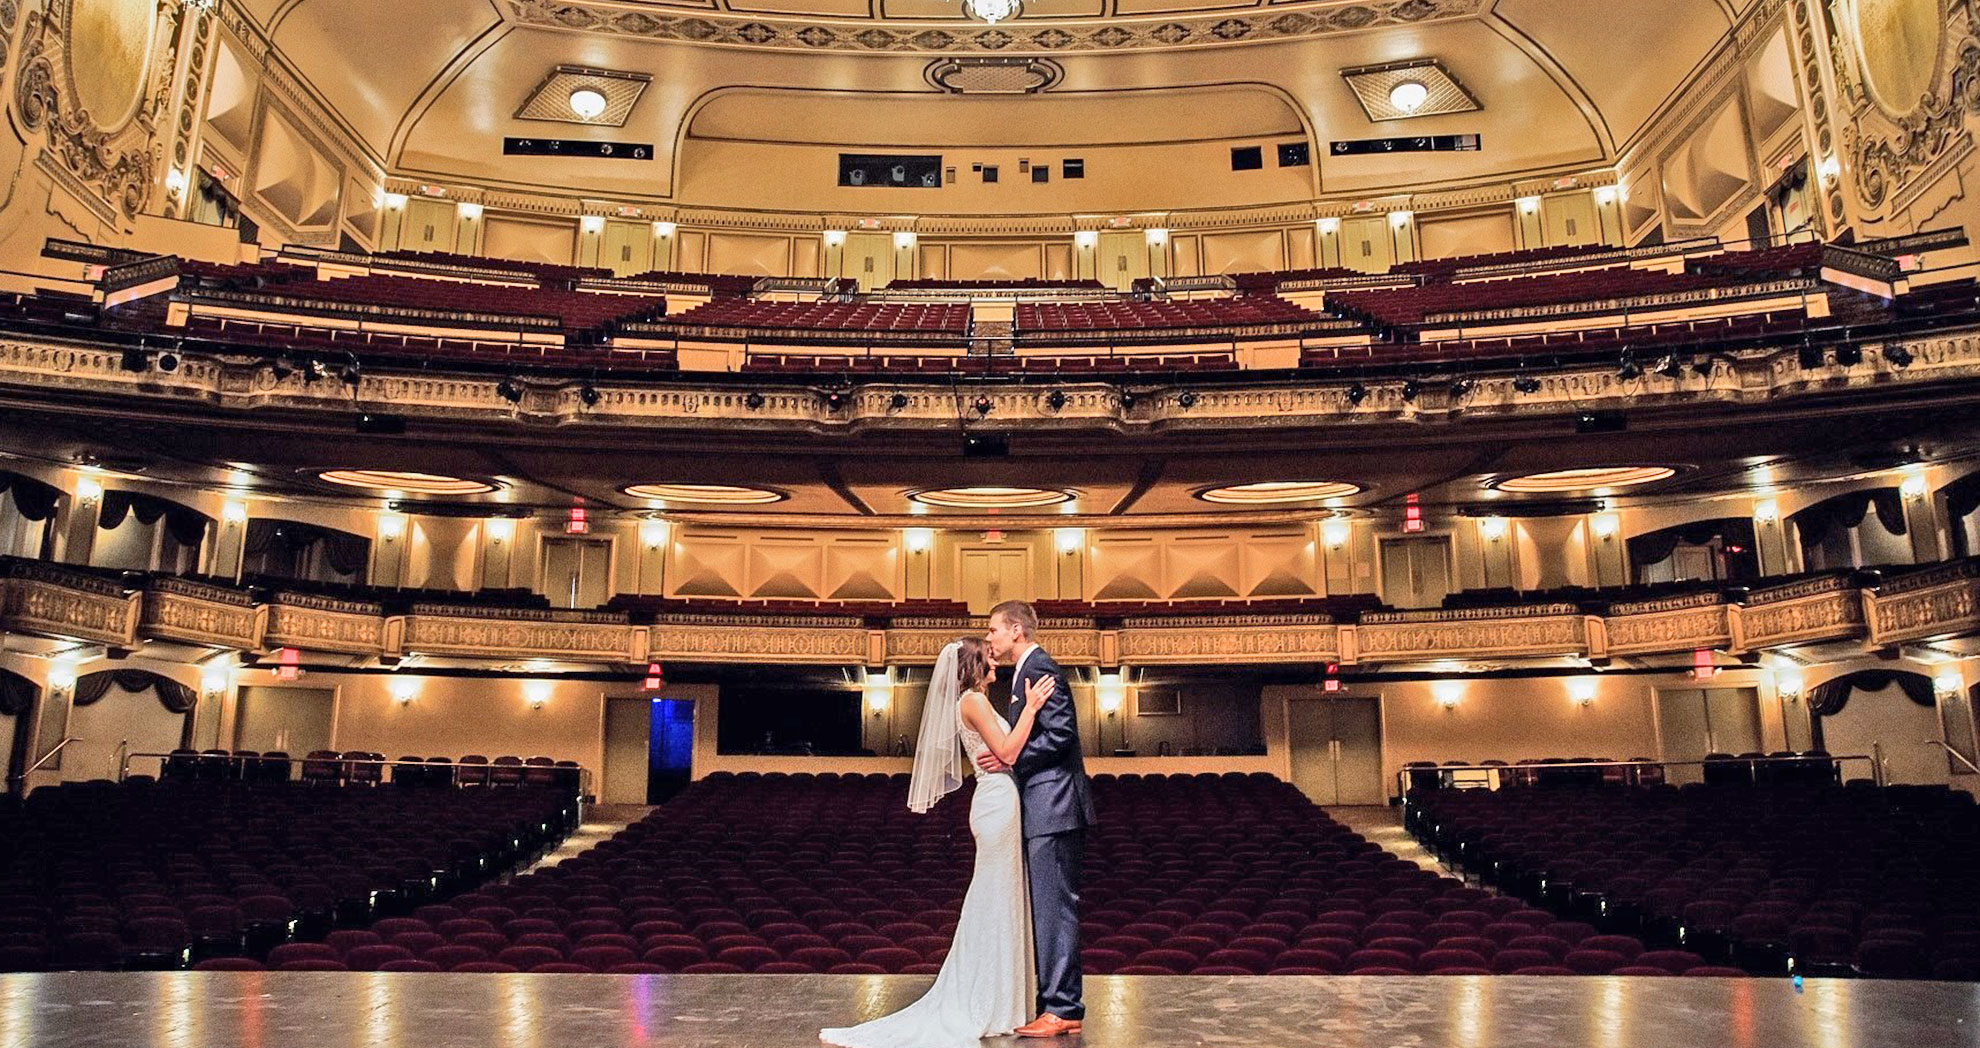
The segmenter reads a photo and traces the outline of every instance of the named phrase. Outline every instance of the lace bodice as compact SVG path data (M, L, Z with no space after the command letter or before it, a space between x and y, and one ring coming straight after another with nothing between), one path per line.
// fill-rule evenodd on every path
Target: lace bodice
M981 735L968 726L967 722L959 721L958 732L969 760L971 769L980 773L974 763L976 757L987 749L987 743ZM993 706L993 712L1008 731L1009 725L1000 714L996 714ZM965 693L965 699L970 695L982 694L977 692Z

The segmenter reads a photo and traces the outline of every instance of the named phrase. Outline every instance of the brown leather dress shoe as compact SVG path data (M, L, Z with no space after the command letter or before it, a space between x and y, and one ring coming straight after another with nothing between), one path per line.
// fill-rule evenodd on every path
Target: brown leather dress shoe
M1080 1034L1082 1027L1081 1021L1067 1019L1048 1013L1044 1013L1032 1022L1017 1028L1014 1032L1018 1037L1033 1038L1047 1038Z

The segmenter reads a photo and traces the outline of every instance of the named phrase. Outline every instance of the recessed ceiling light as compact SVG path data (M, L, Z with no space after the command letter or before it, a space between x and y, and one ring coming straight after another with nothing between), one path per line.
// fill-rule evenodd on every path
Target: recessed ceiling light
M485 480L412 472L359 469L333 469L318 472L318 479L340 485L403 494L454 496L486 493L498 490L498 485Z
M1669 466L1614 466L1560 470L1536 473L1500 481L1494 486L1505 491L1528 493L1556 493L1631 486L1657 482L1674 476L1677 471Z
M604 94L592 88L582 88L570 93L569 104L572 111L579 119L592 120L603 114L607 106L607 100Z
M927 490L909 493L908 498L918 503L946 508L967 509L979 509L1036 508L1061 504L1074 499L1073 493L1064 490L1021 487L978 486Z
M787 497L784 493L768 489L745 486L681 483L645 483L630 485L620 489L624 494L637 498L673 503L692 503L722 505L759 505L779 502Z
M1272 505L1323 500L1354 494L1362 490L1359 485L1343 482L1290 481L1286 482L1261 482L1215 487L1197 493L1198 498L1209 502L1234 505Z
M1389 97L1391 104L1405 113L1413 113L1427 101L1429 92L1426 85L1416 80L1404 80L1394 85L1390 90Z

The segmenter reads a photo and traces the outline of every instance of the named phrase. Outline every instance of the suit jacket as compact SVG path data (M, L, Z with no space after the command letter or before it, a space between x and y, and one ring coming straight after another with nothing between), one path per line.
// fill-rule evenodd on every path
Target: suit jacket
M1042 647L1032 651L1019 668L1021 676L1013 680L1009 721L1014 722L1022 710L1028 683L1044 675L1055 680L1055 691L1035 715L1034 726L1012 769L1020 789L1023 832L1028 839L1081 829L1096 822L1088 778L1085 772L1072 697L1061 668Z

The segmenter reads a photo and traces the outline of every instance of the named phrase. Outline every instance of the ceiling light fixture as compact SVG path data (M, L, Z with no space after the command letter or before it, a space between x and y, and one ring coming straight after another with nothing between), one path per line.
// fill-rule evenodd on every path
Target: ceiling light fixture
M1418 80L1404 80L1393 86L1389 93L1389 101L1398 109L1405 113L1414 113L1427 101L1429 93L1427 86Z
M319 480L343 486L421 495L453 496L488 493L498 490L498 485L484 480L425 473L347 468L325 470L316 474Z
M963 0L963 8L967 14L987 23L992 24L1016 17L1021 11L1021 0Z
M569 103L572 113L582 120L593 120L603 114L607 107L607 100L603 93L591 88L582 88L570 93Z
M779 502L788 497L780 491L749 486L662 482L635 484L620 488L621 492L631 497L673 503L678 502L725 505L758 505Z
M1668 479L1676 474L1676 469L1668 466L1630 465L1624 466L1577 468L1534 473L1507 479L1494 485L1499 490L1524 493L1558 493L1640 485Z
M1363 489L1354 483L1331 481L1274 481L1220 486L1197 492L1196 497L1204 501L1229 505L1274 505L1290 503L1316 501L1356 494Z
M910 492L907 496L913 503L955 509L1006 509L1037 508L1061 504L1076 497L1072 492L1056 489L981 486L935 489Z

